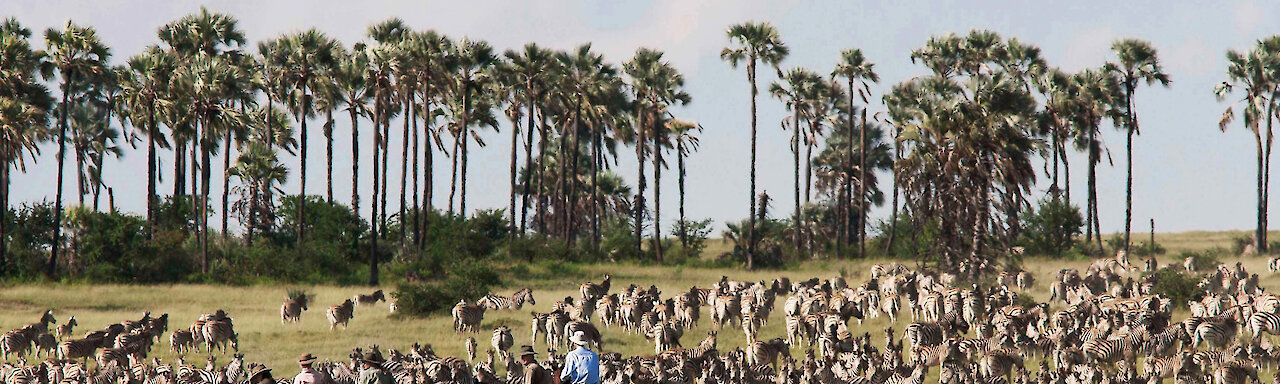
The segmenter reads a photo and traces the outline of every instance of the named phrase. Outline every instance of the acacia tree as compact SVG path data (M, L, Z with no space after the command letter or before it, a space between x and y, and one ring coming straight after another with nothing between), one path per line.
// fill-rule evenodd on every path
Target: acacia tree
M734 69L741 63L745 62L750 89L751 107L751 142L749 212L747 235L747 268L752 269L755 249L757 212L756 206L757 120L757 63L761 62L776 69L778 64L788 55L789 49L781 40L777 29L769 23L750 22L731 26L727 32L731 46L721 50L721 59L727 61Z

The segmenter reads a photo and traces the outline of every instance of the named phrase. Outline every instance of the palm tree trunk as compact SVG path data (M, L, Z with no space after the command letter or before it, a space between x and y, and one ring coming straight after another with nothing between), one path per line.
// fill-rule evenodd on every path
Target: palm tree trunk
M402 249L406 248L405 238L408 226L406 222L406 208L407 204L406 194L407 190L409 153L410 131L412 100L412 92L408 92L410 96L403 106L404 111L402 117L403 124L402 133L402 147L401 168L399 206L399 216L401 223L399 230L399 236L400 244Z
M519 119L512 119L512 129L509 172L510 170L509 182L510 186L509 203L509 229L510 233L508 239L508 256L510 256L511 249L514 244L514 239L517 234L516 213L517 177L517 162L519 137Z
M333 160L334 156L333 135L334 120L332 107L326 110L326 123L324 131L326 142L326 202L331 205L334 203L333 192Z
M794 114L792 122L793 134L791 141L791 149L793 156L794 220L793 245L802 258L806 255L805 254L802 243L804 223L801 215L802 207L800 193L800 126L799 122L800 118L800 107L798 102L794 102L793 109Z
M387 227L387 199L388 195L387 190L389 182L388 174L389 164L388 166L390 127L390 116L386 113L384 113L382 124L382 130L380 138L381 154L381 170L380 197L379 210L380 230L379 235L385 238Z
M370 222L371 226L369 255L370 275L369 286L377 286L379 281L379 260L378 249L379 227L378 207L379 203L378 196L380 192L379 185L381 181L380 164L378 157L381 147L382 136L379 125L382 123L382 105L380 101L375 101L375 106L376 110L374 117L373 168L373 185L371 203L372 207L370 217Z
M307 93L307 88L305 83L302 88L303 110L299 115L300 125L300 146L299 150L300 158L300 165L299 172L300 178L299 195L296 203L297 217L297 240L298 246L302 244L304 239L305 221L305 206L307 201L306 188L307 173L308 135L307 126L308 114L311 109L311 100Z
M750 196L747 245L747 269L752 271L755 246L756 214L756 174L757 152L757 102L758 88L756 82L756 58L753 54L749 59L747 69L751 92L751 147L749 184Z
M353 107L348 110L351 122L351 157L352 161L351 184L351 201L353 214L359 217L360 197L358 192L359 158L359 149L358 118L356 109Z
M536 112L532 96L530 96L527 104L528 112L526 132L526 137L524 145L525 159L525 172L523 180L524 188L521 204L520 231L522 235L526 233L528 220L527 215L530 203L530 196L533 190L531 182L533 173L532 152L533 138L535 133L534 116ZM532 252L529 256L532 257Z
M646 161L644 148L647 144L645 133L646 129L644 117L647 114L643 111L638 111L637 115L639 119L636 126L637 134L636 148L637 164L637 193L635 197L635 206L633 210L634 237L635 241L634 247L637 254L642 253L643 225L643 218L645 203L644 193L647 187L645 176L645 165Z
M653 203L654 207L653 222L653 248L655 252L655 260L660 264L663 260L663 252L660 215L661 209L660 189L661 172L663 161L661 144L660 140L665 135L663 124L655 124L653 138L653 160L654 186L653 191L654 199Z
M186 142L175 137L173 169L173 190L172 195L174 199L173 203L178 205L180 196L185 195L185 182L186 178L185 167ZM154 124L152 129L156 129Z
M676 147L678 172L679 214L679 231L682 248L682 252L689 256L687 252L689 239L688 238L688 225L685 213L685 184L686 172L684 160L684 149L683 140L676 140L677 149ZM701 255L690 255L696 257Z
M578 94L578 98L574 105L573 118L570 128L570 142L568 158L569 164L571 168L571 173L568 177L567 184L567 192L565 201L566 205L565 214L565 234L570 246L574 245L576 241L576 225L574 219L577 206L576 193L578 183L579 169L579 163L578 159L580 143L580 132L581 108L582 96Z
M230 129L226 129L224 140L223 167L223 188L221 198L221 235L224 241L229 237L228 224L230 177L229 170L231 163L232 134Z
M539 116L539 135L538 154L537 187L536 191L537 207L535 214L537 217L537 231L545 235L549 234L547 226L547 212L550 197L548 193L552 188L547 185L546 174L547 148L549 127L546 121L545 112Z
M458 183L458 170L459 154L461 143L461 133L455 133L453 146L450 157L451 159L451 177L450 190L448 202L448 211L450 216L454 215L454 206Z
M433 131L431 125L432 120L431 105L431 98L425 94L423 98L424 102L423 109L426 113L426 117L423 120L423 127L425 150L423 154L424 158L424 181L423 202L424 208L420 214L421 226L420 238L418 242L419 251L424 249L426 244L430 226L429 218L433 209L433 200L434 174L433 167L435 143L432 136Z
M212 148L210 148L211 140L207 141L202 141L201 146L200 172L201 176L200 188L201 192L200 196L201 246L203 257L207 265L209 257L209 238L208 229L210 184L211 176L211 160ZM209 122L207 119L203 124L205 136L210 135Z
M600 236L601 212L600 207L601 201L600 190L598 182L598 175L603 166L603 158L601 148L601 136L603 133L598 125L593 124L592 131L592 147L591 152L592 156L591 191L592 220L591 227L592 232L591 241L592 250L598 253L601 240Z
M461 126L462 144L461 152L462 151L460 182L459 210L464 219L467 215L466 205L467 189L467 173L468 165L470 112L471 100L469 88L464 87L463 104L463 117Z
M58 146L59 144L56 184L55 211L54 235L50 253L45 268L45 277L51 279L55 276L58 255L61 242L63 210L63 185L66 143L66 131L68 119L68 105L71 82L69 77L62 85L62 108L60 108L61 115L58 133Z
M897 138L897 133L895 133L894 141L894 163L891 169L893 176L891 217L888 238L886 245L886 253L892 254L893 247L896 237L896 228L898 220L899 202L898 204L899 194L899 190L897 174L897 167L896 163L901 157L901 148Z
M859 256L865 258L866 256L866 233L867 209L866 205L867 195L867 161L866 157L867 153L867 143L866 139L867 125L866 109L863 107L861 115L861 131L859 135L860 159L860 176L858 184L858 188L859 192L857 197L859 202L858 234L859 246Z
M156 153L157 149L155 136L157 132L154 117L154 102L148 110L148 149L147 160L148 164L147 175L147 224L146 237L148 240L152 239L156 226L156 209L155 205L157 196L156 169L157 164Z
M5 159L0 165L0 277L6 276L8 268L7 239L8 234L6 224L9 219L9 171L11 164L11 160Z
M420 249L422 235L420 221L423 214L420 203L420 186L419 181L423 172L419 164L420 142L420 136L418 128L418 111L417 106L413 103L411 95L410 106L410 115L406 116L411 120L412 144L412 189L413 216L411 219L413 222L413 235L412 244L415 248ZM422 256L418 254L419 259Z
M1126 254L1130 254L1130 238L1132 214L1133 164L1132 147L1134 135L1138 129L1134 115L1133 87L1129 85L1132 82L1126 82L1126 91L1127 115L1128 123L1126 149L1127 168L1126 181L1126 198L1124 248Z

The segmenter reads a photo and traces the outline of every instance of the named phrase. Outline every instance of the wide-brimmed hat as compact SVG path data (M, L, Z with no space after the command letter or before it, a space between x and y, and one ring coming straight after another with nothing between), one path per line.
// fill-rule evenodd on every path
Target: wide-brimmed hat
M364 353L361 360L364 362L375 365L379 365L384 362L383 357L379 354L371 351Z
M523 345L520 347L520 351L518 355L518 356L535 355L536 355L536 353L533 347L528 345Z
M310 353L307 353L300 356L298 362L301 365L306 365L314 363L318 359Z
M248 383L255 383L258 378L264 374L269 375L272 370L268 368L263 367L251 372L249 375Z
M570 342L576 345L583 346L588 345L588 340L585 334L585 332L581 331L576 331L570 338Z

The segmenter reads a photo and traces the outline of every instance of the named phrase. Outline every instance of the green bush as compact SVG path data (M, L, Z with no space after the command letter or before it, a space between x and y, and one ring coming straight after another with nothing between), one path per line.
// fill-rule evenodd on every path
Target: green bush
M398 313L409 316L425 316L435 314L446 313L461 300L473 301L489 293L491 287L501 284L500 276L492 267L483 263L462 261L448 265L444 280L401 284L393 295L398 307Z
M1023 234L1023 241L1028 251L1034 254L1041 254L1061 257L1075 244L1075 238L1081 234L1084 220L1078 207L1071 205L1063 198L1052 195L1040 201L1037 209L1033 212L1026 216Z
M1202 271L1214 268L1220 264L1219 257L1219 253L1214 250L1208 250L1199 252L1189 251L1184 251L1180 253L1176 261L1181 262L1191 257L1193 266L1197 271Z
M676 251L678 257L685 259L699 259L707 246L706 243L712 231L712 219L704 219L702 220L686 220L682 221L678 220L673 227L673 236L677 239L684 239L687 243L687 248L682 244Z
M1196 287L1199 281L1197 277L1186 273L1178 269L1172 268L1162 268L1156 271L1145 273L1142 278L1150 280L1153 284L1152 293L1162 295L1169 298L1174 305L1180 307L1186 307L1188 300L1199 300L1200 290Z
M906 210L899 212L896 226L892 226L890 220L882 220L875 227L876 238L867 240L869 251L891 258L914 260L920 257L931 253L936 242L938 231L937 221L930 221L918 229ZM888 241L892 229L894 241L893 247L885 252L880 250L886 250Z

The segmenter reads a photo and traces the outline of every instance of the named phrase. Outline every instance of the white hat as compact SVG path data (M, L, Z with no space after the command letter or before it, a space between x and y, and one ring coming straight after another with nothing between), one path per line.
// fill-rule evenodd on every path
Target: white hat
M583 346L587 345L588 341L584 332L582 331L575 331L573 335L570 338L570 342L576 345Z

